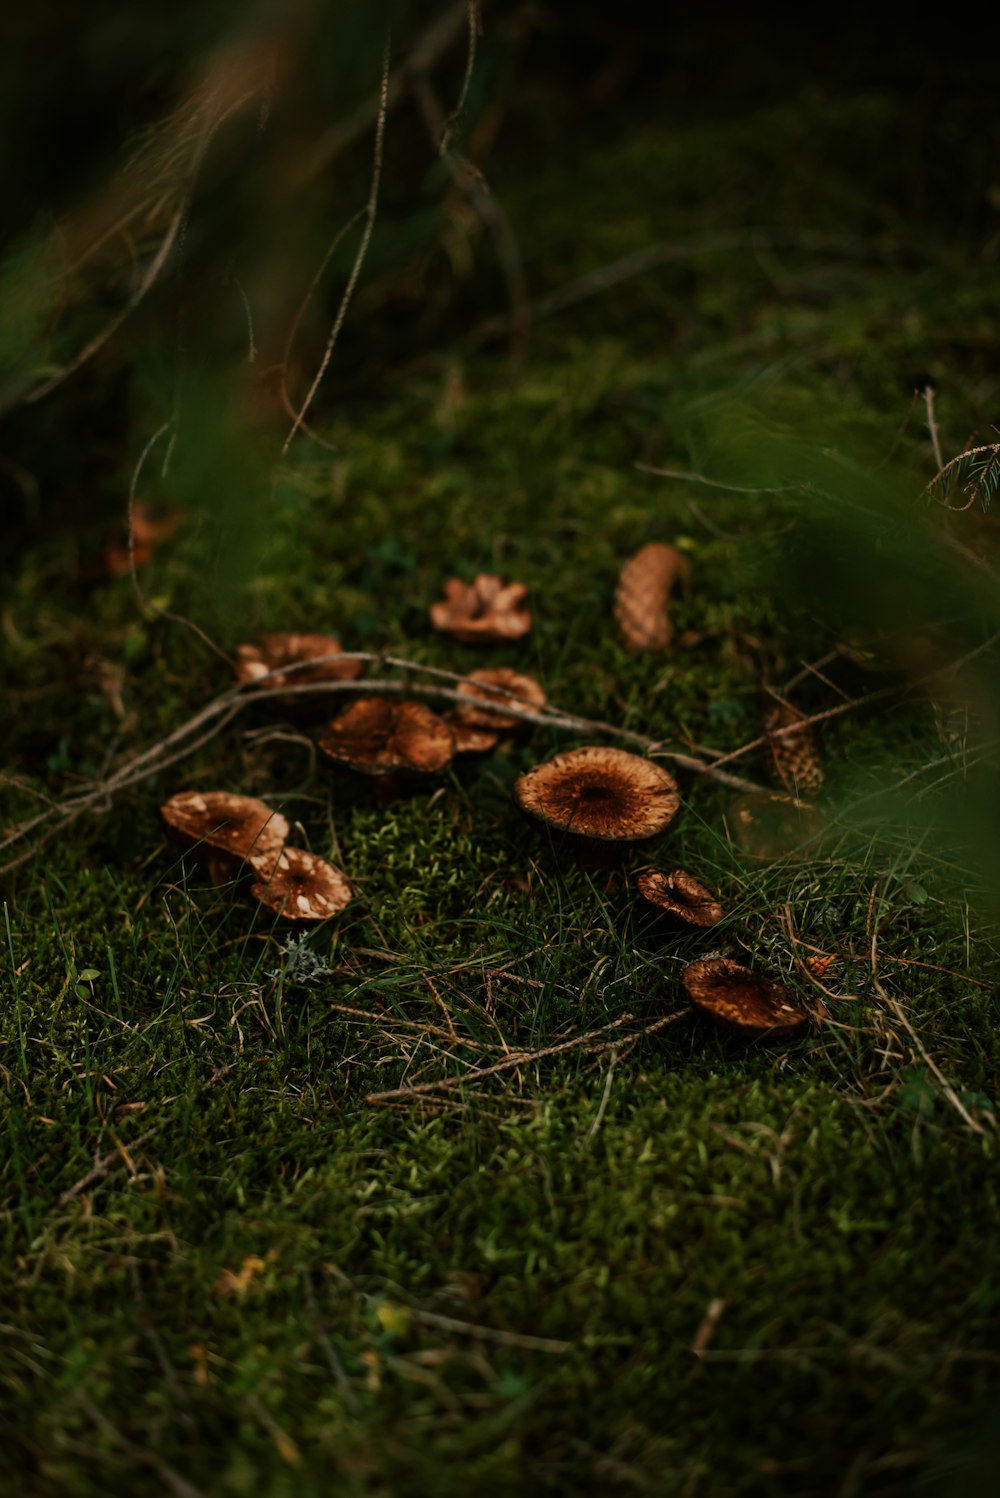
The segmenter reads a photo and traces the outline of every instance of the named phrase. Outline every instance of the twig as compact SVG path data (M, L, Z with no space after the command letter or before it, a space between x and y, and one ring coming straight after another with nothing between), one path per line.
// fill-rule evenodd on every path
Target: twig
M368 200L365 207L365 225L349 278L330 332L322 360L308 392L295 418L291 429L282 447L282 454L286 453L308 411L329 364L366 257L373 229L382 172L384 139L388 105L390 44L390 35L387 31L384 47L379 103L376 123L372 173Z
M425 697L481 707L481 699L457 689L420 683L376 679L316 682L267 688L265 682L294 669L287 666L258 679L251 690L235 686L205 705L191 719L120 767L113 775L50 805L0 838L0 850L13 846L40 829L47 829L29 849L0 867L1 877L36 855L47 842L89 810L172 764L189 757L219 734L242 711L260 701L297 696L361 694ZM513 702L503 710L511 719L561 731L598 735L634 745L649 755L671 759L678 767L744 792L760 790L755 782L727 772L683 752L665 748L662 742L614 725L577 717L553 708L535 709L519 707ZM468 677L396 658L366 652L344 653L342 660L384 665L465 684ZM300 668L329 663L326 657L300 663Z
M449 1077L370 1094L364 1100L369 1103L377 1103L404 1097L411 1097L439 1091L450 1091L487 1077L536 1063L541 1060L573 1050L587 1048L592 1040L635 1021L635 1015L626 1014L609 1024L563 1042L531 1052L516 1053L503 1061L488 1067L474 1069L456 1077ZM691 1011L683 1010L656 1021L636 1032L636 1039L652 1034L685 1017ZM607 1045L593 1047L593 1053L614 1048L619 1044L617 1040Z
M480 30L479 0L467 0L468 47L465 71L458 99L446 123L439 142L439 148L442 156L448 151L452 133L464 110L474 72L478 38Z
M574 1343L485 1326L438 1313L407 1307L409 1315L416 1320L443 1330L459 1332L476 1339L502 1345L563 1355L573 1349Z
M939 432L935 411L935 392L932 386L928 384L924 387L922 394L925 406L927 424L939 476L945 467L941 448Z
M432 22L419 36L408 58L390 74L384 107L390 112L406 95L409 75L413 72L428 72L458 39L468 21L468 0L456 0L455 4ZM349 116L326 131L316 142L301 171L302 181L308 181L323 172L333 159L367 131L377 119L381 105L381 93L371 95Z
M792 485L776 486L744 486L716 480L696 472L663 468L636 461L633 465L637 470L651 475L696 483L730 492L753 494L789 492L797 486Z

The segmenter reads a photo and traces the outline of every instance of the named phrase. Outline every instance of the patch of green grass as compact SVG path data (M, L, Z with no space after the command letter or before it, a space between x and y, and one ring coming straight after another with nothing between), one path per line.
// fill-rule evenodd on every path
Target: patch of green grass
M974 1452L980 1412L995 1394L998 1305L996 882L974 834L995 829L994 759L972 770L942 745L928 701L913 690L828 724L828 835L810 858L755 865L729 837L732 795L709 781L685 781L683 814L655 857L701 874L730 911L717 932L678 936L636 903L633 857L610 868L579 861L518 819L508 794L515 774L567 741L541 729L385 810L314 762L301 723L268 738L262 710L72 829L9 882L0 977L7 1152L1 1167L3 1468L23 1494L439 1494L628 1489L656 1494L902 1494ZM346 406L324 426L337 455L302 444L234 550L241 512L190 493L190 524L144 573L147 591L233 643L263 628L333 629L343 642L461 671L482 657L431 633L426 612L447 576L492 569L528 582L537 623L527 643L495 657L537 672L557 705L689 748L730 752L759 732L761 675L780 682L837 644L877 643L875 658L841 656L795 696L813 711L899 680L898 620L967 649L995 628L995 605L955 571L919 493L933 470L916 420L883 472L918 367L939 382L952 441L996 409L997 379L948 329L987 329L996 307L983 267L923 221L915 263L876 237L909 234L906 209L857 179L859 142L893 127L890 104L847 102L827 120L828 174L768 177L827 107L802 101L755 121L624 140L579 168L596 233L566 223L548 178L509 194L527 258L559 281L660 234L766 223L851 234L850 251L727 252L642 278L538 328L532 359L514 376L500 354L452 352ZM140 615L130 585L77 576L102 539L94 532L37 542L12 587L0 651L14 709L4 726L5 824L170 730L225 684L225 669L184 629ZM324 855L337 844L358 896L341 918L296 944L162 838L155 808L183 786L226 787L273 798ZM796 962L799 940L835 953L825 1022L802 1040L745 1045L687 1009L678 977L691 957L722 947L817 999ZM623 556L662 537L692 558L694 592L676 603L677 646L659 659L626 655L614 636L612 589ZM721 482L793 490L745 494L637 473L635 461L693 468ZM471 1080L467 1074L594 1033L590 1043ZM737 142L753 159L744 188L719 198ZM944 786L890 788L937 757ZM369 1103L370 1094L431 1082L436 1090Z

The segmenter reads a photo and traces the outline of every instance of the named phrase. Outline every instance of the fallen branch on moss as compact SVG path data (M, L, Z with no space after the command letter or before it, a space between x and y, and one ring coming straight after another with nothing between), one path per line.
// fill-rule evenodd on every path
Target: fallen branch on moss
M231 688L204 706L177 729L120 766L114 773L50 805L10 830L0 841L0 851L13 847L35 834L34 842L0 866L0 877L36 856L44 846L88 812L106 810L116 795L191 755L213 739L246 708L267 699L326 694L400 695L446 700L478 707L481 699L459 688L467 677L393 656L361 652L344 654L340 659L431 677L434 683L386 679L311 682L298 687L287 684L268 689L267 680L328 662L318 657L261 677L251 690L243 686ZM514 720L561 731L604 737L631 744L652 757L669 758L679 767L744 792L761 789L755 782L729 773L652 738L614 725L584 718L550 707L536 709L519 706L515 698L503 711Z

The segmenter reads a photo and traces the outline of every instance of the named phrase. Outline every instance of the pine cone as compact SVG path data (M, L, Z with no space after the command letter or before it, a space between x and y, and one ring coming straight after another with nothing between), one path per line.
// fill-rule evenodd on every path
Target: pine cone
M765 716L764 730L767 736L769 756L773 775L790 792L797 797L814 795L821 788L824 778L822 762L812 728L807 725L793 732L777 733L776 730L789 728L796 723L805 723L804 715L789 704L777 703L769 707Z

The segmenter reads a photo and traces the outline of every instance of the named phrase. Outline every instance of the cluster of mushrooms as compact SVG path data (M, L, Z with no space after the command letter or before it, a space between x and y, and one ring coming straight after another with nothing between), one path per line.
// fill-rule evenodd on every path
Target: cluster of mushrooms
M318 750L344 772L371 777L380 806L399 794L404 785L441 774L457 755L487 751L519 725L505 708L544 707L547 695L534 678L506 667L473 670L460 684L465 700L441 716L416 699L359 696L320 731ZM206 852L215 878L249 877L249 894L280 919L296 923L319 922L339 913L354 896L346 876L330 862L290 843L291 827L284 816L259 799L220 791L181 791L160 807L163 822L175 840ZM559 753L520 776L512 790L520 811L548 829L552 837L582 849L630 848L656 839L671 824L681 804L677 783L667 770L649 760L616 748L588 746ZM707 956L689 964L682 977L693 1003L748 1035L785 1036L808 1022L783 988L726 957ZM295 684L295 696L272 695L270 701L301 705L306 684L361 678L365 664L345 656L334 636L272 632L236 649L236 678L249 692L262 683L271 691ZM523 585L482 574L471 585L452 578L429 614L434 627L465 643L506 643L523 637L532 626ZM684 871L647 868L637 875L640 896L671 921L706 930L724 919L725 912L713 893ZM647 620L647 631L662 645L666 629ZM657 547L656 561L662 575L665 550Z

